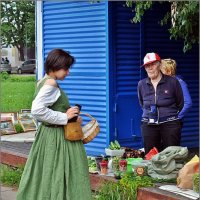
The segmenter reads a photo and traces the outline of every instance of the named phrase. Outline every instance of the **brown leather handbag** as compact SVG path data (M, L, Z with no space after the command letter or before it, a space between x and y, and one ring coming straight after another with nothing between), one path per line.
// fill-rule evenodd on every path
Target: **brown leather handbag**
M80 140L82 139L84 135L82 129L81 124L78 122L69 122L71 123L66 123L68 124L64 126L65 138L66 139L71 141L75 141Z

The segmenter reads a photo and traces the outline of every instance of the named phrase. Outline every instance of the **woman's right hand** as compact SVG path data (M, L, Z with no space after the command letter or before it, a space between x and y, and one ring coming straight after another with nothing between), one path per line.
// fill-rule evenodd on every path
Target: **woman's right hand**
M75 107L72 107L68 109L66 113L68 117L68 120L74 117L78 116L79 112L79 109L76 105Z

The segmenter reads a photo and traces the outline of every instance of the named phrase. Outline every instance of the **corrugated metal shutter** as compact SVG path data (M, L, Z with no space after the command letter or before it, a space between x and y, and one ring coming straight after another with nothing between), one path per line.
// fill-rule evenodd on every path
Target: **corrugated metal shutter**
M123 6L124 2L114 2L115 8L115 42L115 55L116 59L115 80L115 111L115 138L119 141L122 146L126 146L130 147L139 148L143 145L141 143L142 141L140 131L141 108L140 108L137 95L137 85L140 78L140 44L141 40L140 35L140 24L132 24L130 21L132 15L131 10Z
M184 122L184 126L182 132L182 141L181 145L191 148L195 147L199 147L199 50L198 45L194 46L193 49L186 53L183 53L183 42L173 40L169 40L169 35L167 31L168 27L161 27L158 23L159 20L162 19L164 11L163 8L169 10L170 8L168 3L164 6L162 2L162 5L158 4L153 7L153 10L148 12L144 19L144 49L143 56L148 52L156 52L163 58L171 58L177 60L177 74L182 76L184 81L188 84L188 86L193 102L193 106L190 111L185 118Z
M107 7L106 3L96 3L92 4L88 1L66 1L57 2L45 1L43 5L44 53L46 58L49 51L55 48L61 48L70 52L76 59L76 63L72 68L70 72L70 76L60 83L61 88L68 94L71 105L78 104L82 105L82 111L87 112L94 116L99 121L101 129L100 133L93 141L86 145L87 154L97 155L103 153L106 143L107 138L106 135L106 15L105 15Z

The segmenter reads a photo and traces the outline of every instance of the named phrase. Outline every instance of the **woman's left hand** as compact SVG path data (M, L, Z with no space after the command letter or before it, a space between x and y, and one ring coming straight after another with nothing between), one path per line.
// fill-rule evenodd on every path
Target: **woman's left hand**
M77 121L78 122L81 124L82 124L82 117L78 116Z

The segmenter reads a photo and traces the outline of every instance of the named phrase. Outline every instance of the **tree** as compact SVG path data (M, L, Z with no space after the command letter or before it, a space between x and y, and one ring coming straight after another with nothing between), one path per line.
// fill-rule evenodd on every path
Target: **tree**
M183 51L185 52L191 49L193 45L199 43L199 1L173 1L175 2L170 1L171 6L171 10L166 13L163 19L161 19L160 24L162 25L166 24L171 23L170 27L168 30L170 34L170 39L174 38L175 39L182 39L184 43L183 47ZM153 1L126 1L126 6L129 7L134 8L133 12L135 13L134 18L133 16L132 22L136 23L141 21L142 16L144 15L146 11L153 7L153 5L157 2ZM160 1L161 4L164 1Z
M1 4L1 44L7 46L11 45L17 48L20 54L20 61L24 60L24 48L30 47L34 47L35 45L35 6L33 1L20 0L18 1L2 1Z

